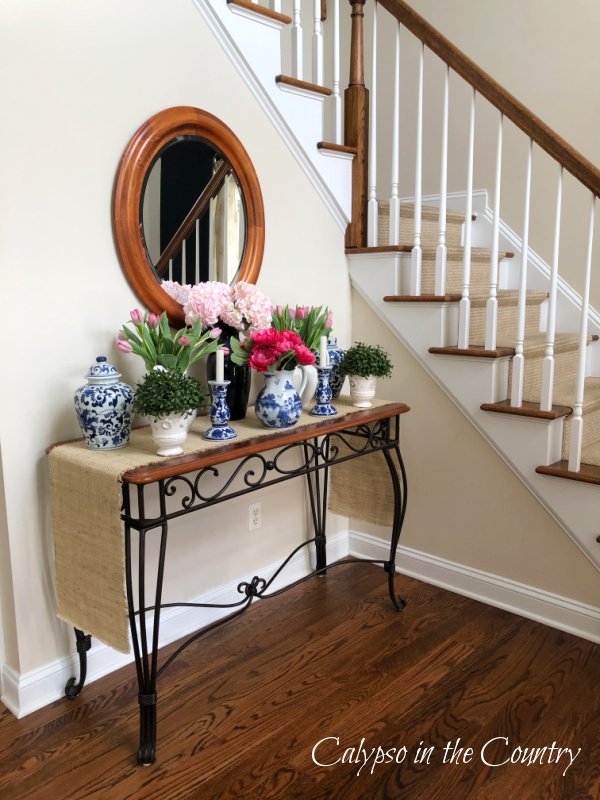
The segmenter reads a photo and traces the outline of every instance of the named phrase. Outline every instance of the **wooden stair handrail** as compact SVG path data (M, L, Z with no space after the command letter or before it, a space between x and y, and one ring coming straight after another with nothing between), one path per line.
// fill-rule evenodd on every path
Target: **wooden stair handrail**
M183 240L188 238L194 227L197 219L199 219L206 213L210 200L218 194L227 176L232 170L231 166L227 161L222 160L207 184L162 253L155 267L156 274L160 278L167 268L170 259L179 252Z
M582 155L504 88L415 11L403 0L379 0L380 4L476 90L586 187L596 196L600 196L600 169Z

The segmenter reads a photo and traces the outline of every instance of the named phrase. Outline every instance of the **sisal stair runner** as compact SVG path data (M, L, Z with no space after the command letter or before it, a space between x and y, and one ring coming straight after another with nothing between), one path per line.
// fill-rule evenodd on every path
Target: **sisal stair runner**
M524 350L525 359L523 397L524 402L539 404L540 399L543 361L545 354L545 333L540 329L542 305L548 296L546 292L528 290L526 298L526 320ZM471 248L471 314L469 340L471 347L484 348L486 324L486 306L489 294L489 281L491 250L484 248ZM555 377L553 405L573 408L575 400L578 353L578 335L574 333L557 333L554 346L555 364ZM461 296L464 256L462 245L462 228L465 217L461 212L448 211L446 237L447 253L446 302L459 302ZM590 377L585 380L585 398L582 412L584 417L582 463L600 466L600 378ZM439 235L439 209L432 207L422 207L422 295L419 301L426 301L428 295L434 298L435 258ZM515 348L518 314L518 290L498 290L497 348ZM413 245L414 221L414 206L407 204L400 206L400 245ZM386 245L389 240L389 201L379 201L378 245ZM570 415L565 418L562 452L562 459L568 459L572 427L572 419ZM386 302L402 302L411 298L390 295L384 298ZM502 251L499 255L500 270L504 260L513 256ZM510 397L512 376L509 376L508 397ZM595 338L588 337L588 345Z

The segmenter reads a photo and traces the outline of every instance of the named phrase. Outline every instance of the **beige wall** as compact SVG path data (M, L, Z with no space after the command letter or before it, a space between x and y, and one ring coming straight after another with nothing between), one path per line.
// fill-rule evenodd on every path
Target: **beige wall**
M49 4L40 0L11 0L2 4L0 55L0 102L5 118L0 130L0 219L0 261L4 274L2 327L0 421L8 538L17 632L4 628L5 636L19 639L5 650L10 665L26 672L72 651L72 632L55 620L45 447L52 442L80 435L72 407L72 395L95 356L104 352L115 360L131 383L141 374L137 360L119 357L114 344L115 333L137 302L120 269L111 232L111 193L118 162L129 138L142 122L160 109L179 104L195 105L219 116L241 139L252 158L263 191L266 220L266 249L259 285L277 302L327 303L336 311L336 327L343 342L350 339L350 295L342 233L189 0L108 0L100 6L87 0ZM218 507L203 516L205 550L193 560L193 528L181 525L171 544L166 593L171 597L177 580L188 591L201 591L280 557L306 526L302 515L280 515L302 500L303 487L289 485L263 496L263 529L251 536L247 533L248 499ZM217 570L212 555L225 559ZM199 582L193 587L191 561ZM297 237L296 230L312 232Z
M390 354L394 367L392 379L378 381L377 392L379 397L406 402L412 410L402 418L402 448L409 479L409 501L401 544L417 550L596 606L600 606L600 588L597 571L468 420L359 296L353 291L353 336L355 340L383 344ZM357 530L384 535L384 531L353 519L350 525Z
M600 164L600 103L597 96L600 83L600 53L596 41L600 23L600 4L592 0L577 0L568 4L544 0L507 0L503 2L462 0L410 0L410 5L547 124L595 164ZM567 173L564 185L560 274L579 291L582 287L589 214L590 193ZM414 196L415 130L418 43L415 37L403 30L401 41L401 117L400 136L401 196ZM423 157L423 194L439 194L442 93L445 68L437 57L426 49ZM558 167L541 149L535 147L533 167L530 245L549 263L552 257L556 191ZM379 124L378 196L386 198L390 190L390 172L393 42L394 23L387 11L380 9ZM523 229L524 191L527 138L511 123L505 120L501 216L521 237ZM470 89L457 75L451 72L450 101L448 191L458 192L466 190L468 121ZM495 178L496 142L498 113L479 96L476 105L476 140L474 188L487 189L492 207ZM600 225L596 226L595 273L600 274ZM592 284L592 303L600 308L600 278Z

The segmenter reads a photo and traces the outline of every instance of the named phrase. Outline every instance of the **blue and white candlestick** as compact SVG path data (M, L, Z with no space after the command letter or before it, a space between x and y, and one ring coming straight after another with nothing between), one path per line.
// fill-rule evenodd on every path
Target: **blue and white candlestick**
M208 380L212 398L210 411L211 427L203 434L203 438L212 441L221 441L230 440L236 438L237 434L234 429L229 426L230 414L226 399L227 391L227 387L231 381L224 381Z
M310 412L311 415L328 417L336 415L337 411L335 407L331 405L332 391L329 382L330 373L332 368L328 366L324 367L317 367L318 379L317 388L315 394L316 404Z

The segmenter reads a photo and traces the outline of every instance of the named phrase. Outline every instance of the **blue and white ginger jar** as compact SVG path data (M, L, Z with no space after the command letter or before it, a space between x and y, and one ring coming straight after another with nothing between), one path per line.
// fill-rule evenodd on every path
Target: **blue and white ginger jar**
M125 383L118 381L121 376L114 366L108 363L106 357L99 356L86 374L87 384L78 388L74 395L75 411L88 448L93 449L109 450L126 446L129 441L134 393L131 387Z
M300 418L302 411L302 400L293 383L294 370L281 370L273 373L265 373L265 386L260 390L255 403L255 413L266 427L275 429L288 428L296 424Z

